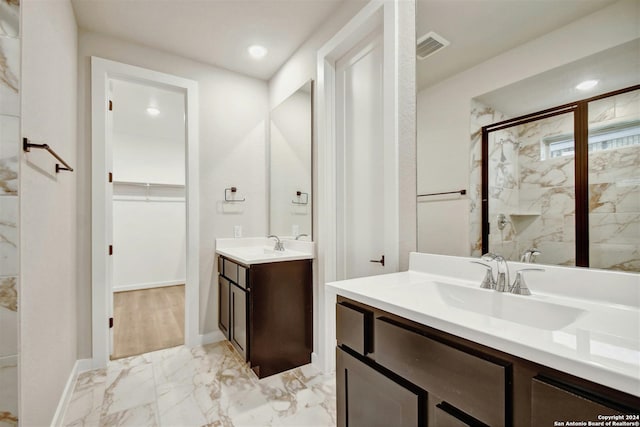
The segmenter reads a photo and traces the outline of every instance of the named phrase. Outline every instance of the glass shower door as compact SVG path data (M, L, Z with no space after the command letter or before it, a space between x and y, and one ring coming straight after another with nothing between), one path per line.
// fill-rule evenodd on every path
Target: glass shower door
M574 113L571 111L529 121L514 126L491 132L488 138L488 194L489 250L501 254L510 260L518 261L524 252L536 248L540 253L535 261L543 264L576 265L575 222L575 186Z
M588 112L589 127L588 150L589 238L589 261L590 267L636 272L640 271L640 90L635 90L590 102Z

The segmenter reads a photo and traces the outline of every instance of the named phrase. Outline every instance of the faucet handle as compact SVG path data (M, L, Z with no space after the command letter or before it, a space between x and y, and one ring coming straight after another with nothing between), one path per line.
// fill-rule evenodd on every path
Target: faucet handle
M478 264L483 266L486 268L486 272L485 276L482 281L480 287L483 289L492 289L492 290L496 288L496 283L493 276L493 271L491 266L487 264L481 262L475 261L469 261L472 263Z
M526 282L524 278L523 272L528 271L535 271L544 272L546 269L538 268L523 268L525 269L518 270L516 274L516 278L513 285L510 290L511 293L519 295L531 295L531 292L527 286Z

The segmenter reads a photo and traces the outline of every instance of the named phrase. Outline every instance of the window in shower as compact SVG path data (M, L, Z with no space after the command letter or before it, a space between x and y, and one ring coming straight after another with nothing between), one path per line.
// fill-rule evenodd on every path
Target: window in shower
M589 135L588 152L593 152L617 149L636 145L640 145L640 119L628 122L616 123L591 129ZM542 142L541 157L542 160L558 157L574 155L575 151L574 144L574 135L572 133L543 138Z

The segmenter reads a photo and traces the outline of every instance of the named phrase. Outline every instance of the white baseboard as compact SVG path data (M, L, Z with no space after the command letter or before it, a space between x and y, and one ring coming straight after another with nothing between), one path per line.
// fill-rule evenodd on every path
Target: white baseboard
M79 370L79 366L85 363L84 361L89 359L85 359L83 360L76 360L76 361L70 373L62 393L55 413L51 423L51 427L58 427L63 425L64 417L72 397Z
M77 374L78 374L89 371L94 369L93 363L93 359L89 358L90 359L79 359L77 362Z
M121 285L113 287L113 292L120 292L137 290L164 287L180 285L184 285L186 283L186 279L177 281L155 282L143 283L139 284Z
M311 364L319 371L325 373L325 367L323 361L316 352L312 352L311 355Z
M200 345L204 345L222 341L226 340L226 338L223 333L219 330L216 331L199 335L199 339L198 340Z

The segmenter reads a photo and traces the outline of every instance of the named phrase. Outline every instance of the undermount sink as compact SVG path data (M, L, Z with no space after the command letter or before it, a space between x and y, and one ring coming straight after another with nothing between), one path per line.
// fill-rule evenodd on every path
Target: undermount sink
M438 294L447 305L457 308L524 325L546 330L559 330L576 321L584 312L583 310L568 306L538 300L525 296L519 296L488 290L440 282L436 282Z

